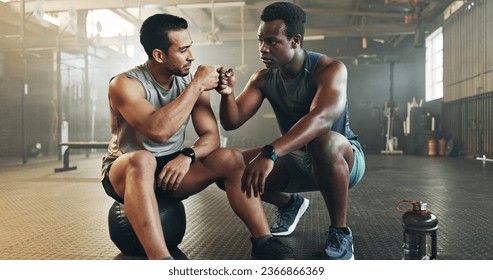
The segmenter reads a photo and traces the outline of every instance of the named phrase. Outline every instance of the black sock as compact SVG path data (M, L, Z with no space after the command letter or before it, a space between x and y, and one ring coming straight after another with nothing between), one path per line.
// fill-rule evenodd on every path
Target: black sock
M350 233L348 227L337 227L329 226L332 228L338 229L343 231L344 234L348 235Z
M272 234L268 234L263 236L262 236L258 238L254 238L254 241L257 246L259 246L266 242L272 237L273 237Z
M294 195L290 195L290 199L287 203L287 204L281 207L280 208L284 210L287 209L289 209L294 202Z
M166 257L161 260L174 260L173 256L170 255Z

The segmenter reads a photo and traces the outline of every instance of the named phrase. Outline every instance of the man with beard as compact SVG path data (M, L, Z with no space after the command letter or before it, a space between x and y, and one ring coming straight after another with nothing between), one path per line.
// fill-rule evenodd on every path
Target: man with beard
M272 236L259 198L251 198L242 193L241 180L245 165L241 153L234 149L219 148L219 136L217 123L210 105L210 96L208 91L216 88L219 80L219 72L215 67L200 65L194 75L189 72L194 60L191 50L192 40L187 29L188 24L185 19L167 14L156 14L145 20L140 31L140 40L148 56L146 62L111 79L108 92L111 117L112 138L108 150L108 155L103 158L102 171L102 183L107 195L124 204L128 219L145 251L148 259L173 259L166 245L162 229L156 197L157 193L180 199L184 199L201 191L216 181L226 190L229 203L234 211L246 225L252 236L252 257L259 259L278 259L291 258L292 249L286 246L276 238ZM191 147L184 147L185 130L190 118L198 137Z

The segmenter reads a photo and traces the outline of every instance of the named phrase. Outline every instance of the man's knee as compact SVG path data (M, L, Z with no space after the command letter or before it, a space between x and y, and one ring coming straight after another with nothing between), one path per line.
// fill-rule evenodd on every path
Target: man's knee
M310 154L315 155L319 154L328 159L329 159L340 154L341 150L345 146L350 146L350 144L345 137L335 132L331 131L317 138L312 141L307 145L308 151Z
M313 166L321 166L337 168L342 164L345 165L349 165L349 169L351 169L354 157L351 144L348 139L344 136L336 132L330 132L316 139L309 144L308 148L308 152L312 160Z
M136 151L134 152L128 153L121 156L113 163L109 171L109 175L108 179L117 196L123 199L126 188L129 187L139 187L132 184L127 186L127 180L136 176L140 176L143 178L153 176L156 168L156 159L150 152L144 151Z
M211 159L223 169L227 170L236 169L244 169L245 165L242 153L236 149L226 148L221 148L216 150L210 155Z
M245 165L243 157L240 151L233 149L226 148L222 148L215 151L209 155L205 162L210 162L209 168L214 168L216 173L220 179L216 181L217 186L221 189L226 190L225 186L225 182L233 178L241 176L242 173L245 168Z
M129 154L129 156L127 162L127 168L142 171L142 170L146 170L150 171L154 174L157 164L157 163L156 159L153 154L147 151L143 150L139 150Z

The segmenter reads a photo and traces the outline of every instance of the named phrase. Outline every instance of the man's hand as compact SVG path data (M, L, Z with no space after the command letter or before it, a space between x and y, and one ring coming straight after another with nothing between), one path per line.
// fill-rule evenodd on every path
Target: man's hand
M256 197L263 194L264 190L265 184L266 179L273 169L274 167L274 162L270 159L263 156L259 154L249 163L244 172L242 178L242 191L246 193L247 197L251 197L252 193Z
M222 95L229 95L233 93L233 91L235 83L235 77L234 72L231 68L227 70L222 67L221 67L217 69L219 74L219 82L217 88L216 86L216 91Z
M194 80L196 80L206 91L211 90L217 87L218 86L219 78L219 73L216 67L213 66L199 65L194 75Z
M166 190L176 190L179 186L184 177L190 169L191 159L190 157L180 154L174 159L168 162L163 168L160 172L156 181L157 187Z

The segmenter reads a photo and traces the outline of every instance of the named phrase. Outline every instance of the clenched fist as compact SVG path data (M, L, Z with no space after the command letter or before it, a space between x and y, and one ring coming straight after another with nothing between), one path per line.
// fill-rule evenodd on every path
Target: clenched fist
M218 86L219 78L219 74L217 70L217 67L204 65L199 65L197 71L195 72L194 79L195 80L206 90L211 90L217 87Z
M234 72L231 68L227 70L222 67L221 67L216 70L219 72L219 80L218 84L216 88L217 92L221 94L222 95L228 95L233 93L234 86L235 82L235 77Z

